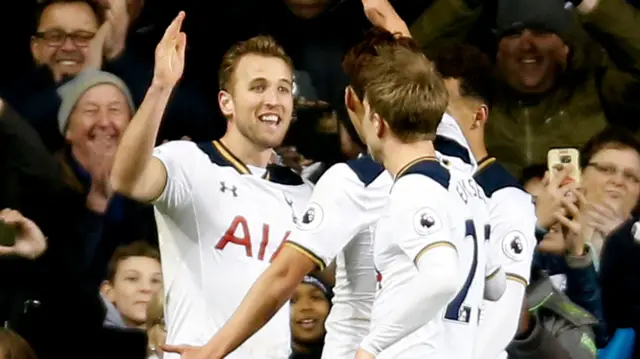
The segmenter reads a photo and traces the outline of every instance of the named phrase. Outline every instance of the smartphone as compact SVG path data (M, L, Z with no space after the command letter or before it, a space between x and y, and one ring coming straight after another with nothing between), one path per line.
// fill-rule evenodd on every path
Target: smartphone
M7 225L4 221L0 219L0 246L7 246L9 247L15 244L17 232L15 227Z
M563 180L563 184L570 182L580 182L580 176L579 151L575 148L556 148L548 151L547 162L548 160L548 168L551 178L554 178L566 165L571 165L573 169L567 178Z

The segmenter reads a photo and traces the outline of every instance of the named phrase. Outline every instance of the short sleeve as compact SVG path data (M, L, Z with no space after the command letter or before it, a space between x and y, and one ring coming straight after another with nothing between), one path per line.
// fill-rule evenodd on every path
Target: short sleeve
M442 185L423 175L416 174L406 176L399 179L394 186L390 200L390 222L397 230L397 235L393 240L405 254L413 260L416 265L419 261L420 257L430 249L441 246L450 246L456 248L456 244L451 235L451 220L448 211L449 193Z
M153 156L162 162L167 172L167 181L164 189L162 193L153 203L164 212L178 209L190 200L193 186L193 180L197 177L197 173L202 162L207 160L206 155L199 149L195 143L188 141L171 141L155 148L153 152Z
M367 222L367 217L371 217L367 210L365 201L363 197L364 186L355 173L345 164L337 164L332 167L320 178L315 187L308 205L303 215L299 217L297 227L293 232L286 244L302 252L313 260L320 268L324 268L334 259L337 254L361 229Z
M512 187L507 187L494 192L489 200L491 231L490 241L493 247L494 254L501 259L501 263L508 278L527 285L529 280L533 255L537 242L535 236L535 208L532 202L530 195L518 188Z

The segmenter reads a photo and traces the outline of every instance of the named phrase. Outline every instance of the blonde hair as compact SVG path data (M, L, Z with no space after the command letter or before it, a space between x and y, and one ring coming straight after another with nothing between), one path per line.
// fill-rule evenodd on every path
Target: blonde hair
M449 95L442 79L431 62L423 55L405 47L391 47L378 49L378 55L370 58L363 67L361 71L365 72L364 77L370 79L364 86L365 97L373 111L377 113L386 121L397 138L406 143L422 140L434 140L436 130L447 107L449 99Z

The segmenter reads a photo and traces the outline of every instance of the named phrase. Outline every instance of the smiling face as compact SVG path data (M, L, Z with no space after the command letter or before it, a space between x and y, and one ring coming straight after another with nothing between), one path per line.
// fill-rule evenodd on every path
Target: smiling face
M131 110L124 94L116 86L109 84L99 84L86 91L80 98L71 114L65 137L76 153L89 153L93 143L99 141L105 150L114 152L131 118Z
M92 8L86 2L78 1L76 2L60 2L49 5L43 12L40 18L36 34L31 38L31 52L36 63L50 68L56 81L60 81L64 76L75 75L83 69L89 52L89 43L99 28L98 19Z
M325 331L324 324L329 312L330 306L329 302L322 290L313 284L300 283L291 299L291 325L294 342L304 345L316 343L324 337Z
M243 136L262 149L268 149L280 146L286 134L292 119L293 107L293 95L292 91L293 75L291 67L282 58L255 54L246 54L239 59L231 76L231 82L229 91L221 91L219 97L220 106L224 114L229 120L229 131L238 131Z
M499 67L506 82L514 89L523 93L542 93L552 88L556 79L556 75L562 67L566 66L569 49L558 35L549 32L526 29L525 30L503 37L499 43L497 59Z

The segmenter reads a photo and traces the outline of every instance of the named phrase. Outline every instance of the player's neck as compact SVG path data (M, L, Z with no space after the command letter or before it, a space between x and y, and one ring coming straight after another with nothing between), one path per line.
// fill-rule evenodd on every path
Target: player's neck
M244 136L237 131L227 131L223 137L219 141L236 157L246 165L250 165L262 168L266 167L270 161L273 153L273 149L264 149L257 146Z
M479 133L479 136L469 135L470 130L465 131L462 127L466 125L458 122L458 124L461 128L469 146L469 149L474 158L478 161L487 157L488 155L484 141L483 135ZM460 119L467 118L471 116L468 111L465 111L461 105L451 104L447 108L447 113L457 121ZM485 129L478 129L482 131Z
M390 156L385 156L385 159L383 160L384 166L393 177L395 178L400 170L411 162L422 157L435 157L436 154L434 145L432 141L428 141L419 141L411 143L396 143L385 151Z

